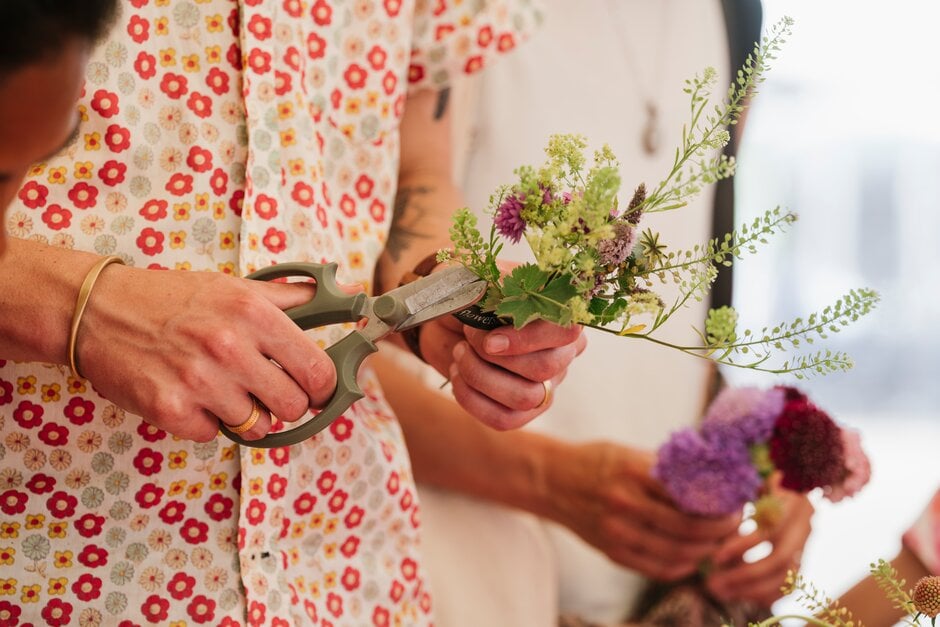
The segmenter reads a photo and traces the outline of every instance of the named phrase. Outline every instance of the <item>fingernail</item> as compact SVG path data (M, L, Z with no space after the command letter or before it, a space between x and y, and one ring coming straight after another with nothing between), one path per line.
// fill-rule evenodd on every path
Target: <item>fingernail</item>
M454 346L453 353L452 353L455 361L459 361L463 357L466 352L467 348L466 342L460 342Z
M457 378L458 374L458 368L456 364L457 363L452 363L449 369L449 377L450 381L452 381Z
M484 348L488 354L500 354L504 352L509 348L510 342L509 338L503 334L491 334L484 340Z

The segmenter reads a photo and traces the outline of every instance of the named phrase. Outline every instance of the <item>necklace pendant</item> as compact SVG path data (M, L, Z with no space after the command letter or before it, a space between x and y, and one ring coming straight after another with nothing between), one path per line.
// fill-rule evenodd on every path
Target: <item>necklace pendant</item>
M654 155L657 151L659 147L660 141L658 123L658 111L654 103L647 103L645 107L646 111L646 120L641 137L641 142L644 152L648 155Z

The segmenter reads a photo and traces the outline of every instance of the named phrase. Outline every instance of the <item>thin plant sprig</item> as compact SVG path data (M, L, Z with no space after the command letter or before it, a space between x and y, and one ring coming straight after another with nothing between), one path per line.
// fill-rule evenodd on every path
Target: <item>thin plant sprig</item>
M686 206L688 198L698 194L703 186L734 175L736 165L734 158L721 154L710 158L710 151L725 146L729 140L728 126L736 125L745 109L747 99L756 95L758 86L764 82L765 76L786 40L792 34L793 18L785 17L772 26L770 33L759 42L738 71L734 82L730 85L723 106L714 105L713 114L705 114L717 76L714 68L706 68L702 75L686 81L684 92L690 96L690 122L683 127L682 145L676 149L672 169L639 206L630 211L638 213L648 213L672 210Z
M861 622L853 618L851 611L820 591L815 585L805 580L802 575L789 571L786 577L782 590L784 594L797 594L796 600L813 616L794 614L772 616L758 623L751 622L749 627L776 627L782 620L797 619L817 627L863 627Z
M912 626L918 626L921 615L917 609L913 599L906 588L906 582L892 565L883 559L879 559L876 563L870 564L869 570L874 580L894 607L906 614L905 624Z

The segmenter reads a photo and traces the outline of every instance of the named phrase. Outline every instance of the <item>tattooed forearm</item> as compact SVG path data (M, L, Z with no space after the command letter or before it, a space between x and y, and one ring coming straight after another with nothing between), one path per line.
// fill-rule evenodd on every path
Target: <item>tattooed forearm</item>
M449 101L450 91L450 87L445 87L438 93L438 97L433 116L434 120L440 120L446 112Z
M435 237L426 227L422 230L422 224L431 211L424 201L427 196L435 192L433 187L418 185L400 187L395 200L394 211L386 248L386 252L393 262L398 262L407 249L412 248L417 240L431 240Z

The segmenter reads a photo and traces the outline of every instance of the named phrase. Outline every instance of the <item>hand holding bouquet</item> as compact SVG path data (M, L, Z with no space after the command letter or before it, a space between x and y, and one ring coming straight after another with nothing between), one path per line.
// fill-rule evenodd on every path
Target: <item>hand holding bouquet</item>
M861 447L859 433L841 427L796 388L778 386L766 390L755 388L726 388L712 402L700 427L677 431L660 449L652 475L660 480L678 507L689 513L716 516L739 511L748 501L756 504L755 521L772 526L775 521L776 505L767 488L772 477L778 474L781 487L803 493L820 488L828 499L835 501L854 494L866 484L870 476L870 463Z
M621 178L616 158L607 146L596 152L591 164L585 155L586 139L571 135L552 136L546 149L548 160L540 169L528 166L517 169L518 180L490 197L494 219L487 239L478 231L475 216L467 209L457 212L450 232L454 250L440 252L439 260L456 260L489 282L489 290L480 308L496 319L521 327L538 318L562 325L582 324L627 337L643 339L724 364L773 372L794 372L798 376L848 369L852 363L846 354L828 351L804 354L776 365L769 362L774 351L799 348L836 331L870 310L878 300L875 291L853 289L834 304L806 317L755 332L737 329L737 314L730 306L711 310L699 333L701 346L679 346L657 338L656 331L691 299L704 299L721 265L725 267L795 221L795 216L777 209L727 235L685 251L672 251L654 231L640 227L645 214L679 209L708 184L733 175L736 162L719 152L729 140L728 126L737 123L747 97L752 97L793 22L784 18L749 57L721 106L709 107L715 75L712 69L687 82L685 91L690 97L690 118L669 174L651 191L639 184L628 203L618 200ZM537 261L519 266L504 277L495 262L505 240L518 242L525 237ZM655 289L666 282L678 286L678 296L668 304Z

